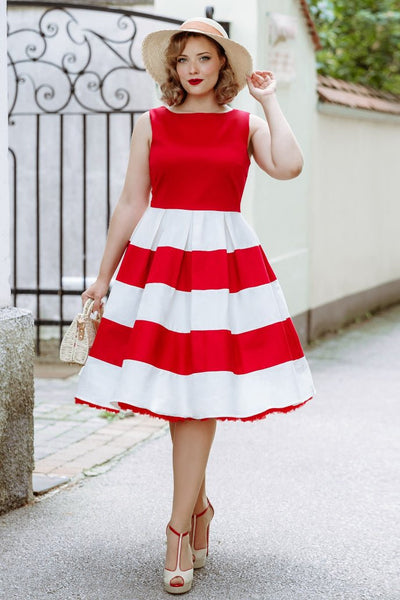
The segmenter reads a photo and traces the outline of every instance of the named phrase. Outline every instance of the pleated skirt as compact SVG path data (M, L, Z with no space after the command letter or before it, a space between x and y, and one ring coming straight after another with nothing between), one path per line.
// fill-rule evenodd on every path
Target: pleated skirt
M240 212L167 209L149 206L133 232L112 287L94 344L79 377L76 402L114 412L129 410L173 421L187 419L255 420L274 412L288 412L306 403L315 394L312 377L280 286L255 233Z

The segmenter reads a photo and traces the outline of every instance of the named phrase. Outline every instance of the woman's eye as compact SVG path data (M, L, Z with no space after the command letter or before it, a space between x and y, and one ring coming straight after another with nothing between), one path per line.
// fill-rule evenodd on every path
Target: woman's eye
M178 58L177 61L178 63L182 63L185 62L186 59L182 57L183 58Z
M208 56L202 56L201 59L202 61L204 58L205 61L210 60L210 57Z

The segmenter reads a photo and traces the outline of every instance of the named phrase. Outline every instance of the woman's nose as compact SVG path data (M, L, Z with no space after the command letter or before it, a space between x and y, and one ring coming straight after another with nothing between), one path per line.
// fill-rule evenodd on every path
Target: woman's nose
M196 61L193 61L189 63L189 72L192 73L197 73L198 71L198 67Z

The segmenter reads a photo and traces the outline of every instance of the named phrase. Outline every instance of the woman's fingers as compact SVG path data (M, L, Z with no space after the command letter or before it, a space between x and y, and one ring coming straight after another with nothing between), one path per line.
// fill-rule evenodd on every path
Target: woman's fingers
M262 98L275 92L276 86L276 82L275 75L270 71L264 71L258 70L253 72L250 76L247 76L247 81L249 88L250 93L258 100Z
M265 76L267 75L269 76L273 76L273 72L269 71L266 71L256 70L255 73L258 74Z
M253 79L262 80L273 80L274 76L273 72L269 71L254 71L251 75L252 80Z
M263 76L256 73L253 73L250 78L247 79L249 85L253 85L254 88L262 90L268 88L274 81L273 77L267 75Z
M88 299L93 299L94 301L92 312L99 311L102 303L102 296L95 292L90 293L90 290L83 292L81 296L82 301L82 305L84 305Z
M84 305L89 298L91 298L91 295L90 297L86 291L81 294L82 304Z
M273 76L267 73L265 74L255 73L254 76L255 79L260 82L271 82L273 78Z
M101 302L102 299L99 297L94 299L96 300L95 301L93 307L92 312L100 312Z

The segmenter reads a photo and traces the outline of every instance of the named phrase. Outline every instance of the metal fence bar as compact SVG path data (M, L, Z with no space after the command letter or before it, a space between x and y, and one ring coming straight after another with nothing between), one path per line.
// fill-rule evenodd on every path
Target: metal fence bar
M36 297L36 322L40 323L41 308L40 305L40 291L39 293L40 285L40 117L39 113L36 117L36 291L35 289ZM39 325L36 328L36 352L40 355L40 334Z
M83 166L82 164L83 172L83 185L82 183L83 191L83 208L82 206L83 214L82 234L83 236L82 241L83 249L82 264L83 284L83 288L86 289L87 285L86 281L87 275L87 118L86 114L83 114L82 125L82 145Z
M106 231L108 231L108 227L110 222L111 213L110 190L110 115L108 112L106 115Z
M59 145L59 201L59 312L60 318L59 335L60 343L63 335L63 328L62 324L63 320L63 204L64 176L64 154L63 150L64 142L64 115L61 113L60 118Z
M12 201L13 211L13 275L13 287L12 291L13 297L13 303L16 307L17 297L17 261L18 257L17 252L17 191L16 187L17 183L17 161L15 152L9 148L9 151L12 158L13 164L13 197Z
M45 295L59 296L59 287L55 288L38 288L38 290L30 288L18 288L17 291L18 295L32 295L36 293L37 290L40 295L46 296ZM75 289L70 290L63 289L63 296L73 296L80 295L83 291Z
M132 136L134 125L134 115L132 112L130 115L130 137Z

